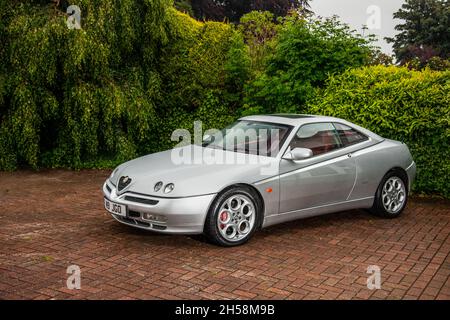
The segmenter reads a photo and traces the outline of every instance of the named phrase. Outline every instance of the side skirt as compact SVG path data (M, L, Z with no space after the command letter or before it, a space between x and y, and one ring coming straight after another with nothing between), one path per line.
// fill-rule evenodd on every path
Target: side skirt
M263 223L262 228L281 223L289 221L311 217L325 214L343 211L353 209L365 208L369 208L373 206L374 197L368 197L366 198L346 201L319 206L288 212L266 216Z

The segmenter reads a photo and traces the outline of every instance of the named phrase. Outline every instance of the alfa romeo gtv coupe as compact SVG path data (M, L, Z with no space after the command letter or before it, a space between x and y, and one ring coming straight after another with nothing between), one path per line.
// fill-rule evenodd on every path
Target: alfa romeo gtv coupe
M171 150L148 155L127 162L117 167L103 185L104 205L114 219L126 225L162 233L181 234L204 234L214 243L224 246L236 246L248 241L257 229L292 220L353 209L368 209L373 213L383 217L392 218L397 216L404 210L417 168L405 143L384 138L362 127L338 118L306 115L281 115L246 116L227 128L203 137L202 143L179 146Z

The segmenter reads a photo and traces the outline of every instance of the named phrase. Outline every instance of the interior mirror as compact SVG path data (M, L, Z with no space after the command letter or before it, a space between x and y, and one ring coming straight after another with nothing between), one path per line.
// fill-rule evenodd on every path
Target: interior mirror
M294 148L294 149L288 152L284 155L283 159L295 161L301 160L309 158L313 156L313 153L311 149L305 148Z

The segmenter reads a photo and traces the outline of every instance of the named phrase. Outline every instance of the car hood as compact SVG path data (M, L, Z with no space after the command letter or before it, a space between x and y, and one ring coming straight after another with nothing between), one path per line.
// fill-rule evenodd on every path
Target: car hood
M253 155L202 147L195 144L183 147L152 154L135 159L120 165L115 172L111 180L117 187L120 177L127 176L132 179L130 184L118 193L120 194L129 191L159 197L184 197L216 193L230 185L238 183L246 183L250 184L274 175L278 172L279 159ZM164 186L169 183L174 183L175 187L173 191L167 194L163 192ZM163 188L156 193L154 187L158 181L163 181ZM186 161L182 161L180 155L185 155Z

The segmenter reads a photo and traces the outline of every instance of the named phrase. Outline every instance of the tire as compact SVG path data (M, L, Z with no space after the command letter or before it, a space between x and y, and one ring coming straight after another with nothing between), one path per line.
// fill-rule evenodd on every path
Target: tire
M402 213L406 206L408 198L408 181L406 173L399 169L395 169L388 172L383 178L377 190L372 208L369 210L376 215L385 218L396 218Z
M262 214L262 206L258 196L255 191L248 187L243 187L239 186L226 190L218 195L210 207L207 218L205 223L204 232L208 239L215 244L227 247L237 246L245 243L249 240L260 225L260 218Z

